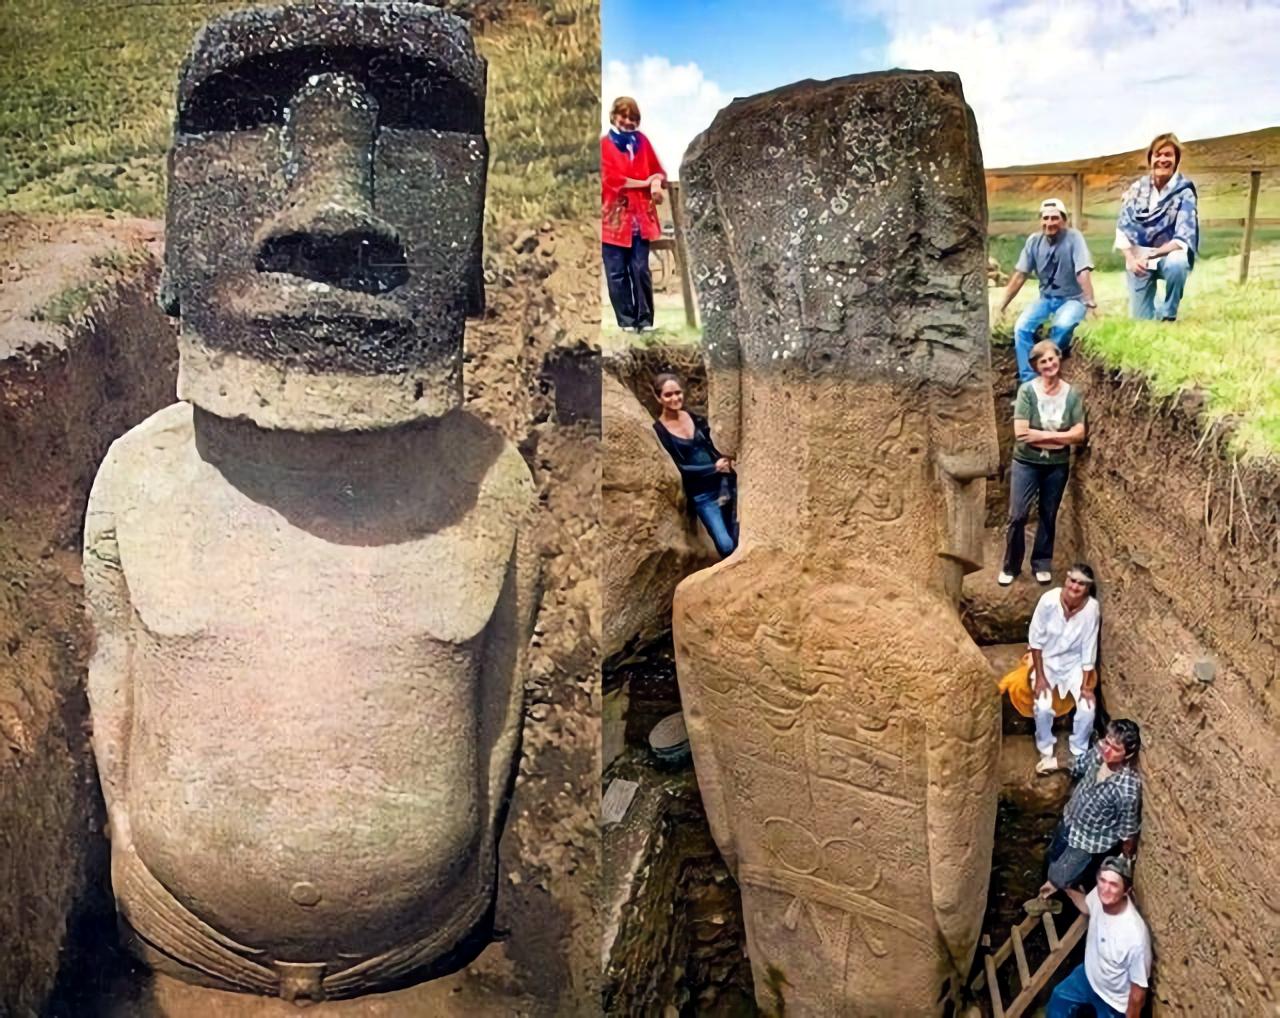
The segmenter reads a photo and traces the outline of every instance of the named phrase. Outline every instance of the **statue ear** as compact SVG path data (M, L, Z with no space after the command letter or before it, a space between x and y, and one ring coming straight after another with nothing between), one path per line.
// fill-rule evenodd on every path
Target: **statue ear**
M177 317L180 313L180 303L176 288L173 283L172 278L166 266L162 271L157 293L157 303L165 314L171 317Z

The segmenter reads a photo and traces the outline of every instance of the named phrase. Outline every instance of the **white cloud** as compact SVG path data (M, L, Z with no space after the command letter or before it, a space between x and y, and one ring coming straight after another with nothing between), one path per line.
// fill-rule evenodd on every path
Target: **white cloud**
M985 165L995 166L1092 156L1138 148L1159 131L1172 130L1185 140L1233 133L1280 123L1280 62L1275 55L1280 32L1280 4L1265 0L1250 3L1153 0L1144 3L1089 0L1050 4L1015 5L997 0L922 0L914 4L847 0L849 13L882 15L890 32L886 53L888 66L957 71L978 121Z
M680 162L686 148L695 136L707 128L716 113L732 99L714 82L707 79L696 63L673 65L666 57L646 56L633 63L615 60L607 61L603 73L604 107L601 114L602 129L607 129L608 106L617 95L631 95L638 101L642 115L641 129L653 144L664 167L672 179L678 179Z

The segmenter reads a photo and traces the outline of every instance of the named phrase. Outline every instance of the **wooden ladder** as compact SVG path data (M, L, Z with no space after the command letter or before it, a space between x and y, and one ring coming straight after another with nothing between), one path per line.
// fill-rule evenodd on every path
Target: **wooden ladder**
M984 956L984 972L978 974L970 986L976 995L986 984L989 991L994 1018L1020 1018L1086 932L1088 921L1086 916L1079 914L1063 936L1059 937L1053 916L1047 912L1040 917L1028 916L1010 931L1010 938L994 951ZM1042 925L1051 951L1033 975L1030 971L1025 950L1024 941L1038 925ZM1016 963L1021 989L1013 1001L1007 1006L1003 1003L996 975L998 970L1012 955Z

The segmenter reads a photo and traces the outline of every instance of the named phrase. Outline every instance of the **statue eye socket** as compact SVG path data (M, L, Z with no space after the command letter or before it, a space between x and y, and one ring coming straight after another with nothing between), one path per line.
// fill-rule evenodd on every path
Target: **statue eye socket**
M357 80L377 103L379 127L483 134L483 104L467 84L448 75L438 65L421 57L368 49L333 50L305 48L284 53L263 55L214 73L200 82L182 104L178 120L178 131L189 134L249 130L284 122L286 110L293 95L313 75L320 73L343 73Z

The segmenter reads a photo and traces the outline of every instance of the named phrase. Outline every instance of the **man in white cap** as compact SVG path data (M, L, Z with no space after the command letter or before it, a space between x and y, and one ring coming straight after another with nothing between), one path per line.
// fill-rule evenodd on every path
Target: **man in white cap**
M1053 695L1074 697L1075 717L1069 744L1073 760L1078 760L1089 751L1096 712L1096 662L1100 620L1099 604L1092 594L1095 582L1093 571L1087 564L1077 563L1068 570L1063 586L1048 591L1040 598L1029 625L1028 644L1032 658L1035 740L1041 758L1035 767L1038 775L1058 770L1052 726L1055 715Z
M1028 236L997 310L997 319L1003 315L1029 275L1035 274L1039 285L1039 297L1022 312L1015 325L1015 346L1020 382L1028 382L1037 376L1029 361L1029 354L1038 330L1047 320L1050 324L1049 336L1065 358L1068 354L1074 330L1090 309L1096 308L1091 275L1093 263L1088 247L1080 231L1067 226L1067 212L1064 203L1055 197L1042 202L1040 208L1041 230Z
M1046 1008L1046 1018L1064 1018L1084 1014L1105 1018L1139 1018L1146 999L1150 975L1152 952L1148 928L1131 898L1132 872L1130 860L1122 855L1105 859L1100 868L1095 888L1087 894L1075 889L1066 890L1074 904L1089 920L1084 961L1055 987Z

